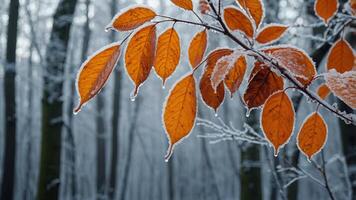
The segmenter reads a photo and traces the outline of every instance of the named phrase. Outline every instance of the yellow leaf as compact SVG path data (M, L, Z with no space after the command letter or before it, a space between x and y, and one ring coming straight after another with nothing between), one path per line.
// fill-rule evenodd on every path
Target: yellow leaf
M156 17L156 13L151 9L147 7L139 6L141 7L130 7L126 10L123 12L116 15L113 19L111 23L106 29L110 29L112 28L117 30L118 31L127 31L132 30L151 20Z
M327 63L326 68L327 66L327 71L331 69L334 69L340 73L343 73L347 71L351 71L354 66L354 53L352 48L348 42L343 39L339 39L339 40L335 42L331 48L329 53L328 56Z
M80 70L78 73L76 83L77 81L77 91L80 97L80 101L78 106L73 112L78 113L84 104L97 95L104 86L113 70L116 65L120 55L120 44L114 43L104 48L104 49L100 50L91 57L86 60L82 65Z
M195 80L193 74L189 74L182 79L178 81L170 92L168 98L165 103L163 114L163 121L165 128L169 141L169 145L168 152L165 158L167 162L173 152L175 145L189 135L194 125L196 117L197 109L196 88L195 84Z
M199 65L202 60L207 47L207 34L206 30L203 30L195 35L190 43L188 51L189 59L191 66L193 69L198 65Z
M328 23L333 16L337 13L338 5L338 0L316 0L315 2L314 9L317 16L324 21L325 24L329 24Z
M291 136L293 131L294 126L295 116L294 109L291 101L287 94L283 91L279 91L268 98L263 108L261 116L261 123L262 129L268 141L272 144L274 148L274 152L275 156L277 156L280 148L287 143Z
M133 36L129 42L126 49L125 56L125 64L126 70L131 79L135 83L135 88L133 94L135 96L137 95L138 89L142 83L146 80L151 70L153 63L155 53L156 37L156 29L155 25L149 25L137 31Z
M323 147L325 144L327 140L327 126L323 118L316 112L308 116L301 126L297 138L297 144L300 150L307 156L310 161L312 157L312 156L319 152Z
M167 30L164 33L159 36L158 41L155 60L154 65L155 70L158 76L162 78L163 84L164 85L167 78L174 72L176 68L179 63L180 57L180 41L179 36L175 29L171 28Z
M253 37L254 33L254 29L252 24L249 18L240 10L236 7L232 6L229 6L224 9L224 20L229 29L233 31L237 30L241 31L247 36L251 38Z

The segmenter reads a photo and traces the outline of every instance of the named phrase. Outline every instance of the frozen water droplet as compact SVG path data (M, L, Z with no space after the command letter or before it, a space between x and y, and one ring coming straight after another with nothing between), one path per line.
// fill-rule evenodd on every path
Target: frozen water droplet
M133 103L134 102L137 95L133 92L130 94L130 99Z
M215 113L215 117L218 117L218 113Z
M249 117L250 115L250 110L247 110L246 113L246 117Z
M110 28L109 26L105 28L105 32L109 32L111 28L111 26Z
M164 84L162 87L162 88L164 91L166 87L165 86Z

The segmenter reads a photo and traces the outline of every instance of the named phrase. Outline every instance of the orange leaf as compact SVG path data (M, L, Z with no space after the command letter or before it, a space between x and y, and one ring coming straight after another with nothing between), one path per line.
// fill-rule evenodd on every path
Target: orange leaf
M323 147L325 144L327 140L327 132L328 132L326 124L323 118L316 112L308 116L301 126L297 138L297 144L300 150L307 156L310 161L312 157L312 156L319 152Z
M324 21L325 24L328 24L329 20L337 13L338 5L338 0L316 0L315 2L314 9L317 16Z
M348 42L343 39L339 39L338 41L334 43L329 53L327 61L327 71L331 69L335 69L340 73L344 73L344 72L352 70L352 69L354 65L354 53L352 48Z
M254 34L254 29L252 24L250 20L241 10L236 7L232 6L229 6L224 9L224 18L225 22L229 29L233 31L237 30L241 31L246 34L246 36L252 38Z
M129 42L126 49L125 58L125 64L126 70L131 79L135 83L135 88L133 94L135 96L137 95L138 89L142 83L146 80L149 74L152 67L155 53L156 35L156 29L155 25L149 25L137 31L133 36Z
M243 99L245 103L246 106L251 110L251 109L259 107L263 105L267 99L268 98L275 92L279 90L282 90L284 86L283 78L280 77L272 71L267 67L262 67L263 63L259 62L255 62L255 66L253 71L256 71L256 73L251 79L244 94ZM258 69L260 70L256 70L256 68Z
M287 143L291 136L293 131L295 118L295 114L293 106L291 101L287 94L283 91L279 91L268 98L263 108L261 116L261 121L262 129L267 139L274 147L274 153L276 157L280 148Z
M192 0L171 0L171 2L175 4L177 6L186 10L193 10L193 5Z
M356 71L351 71L345 72L341 74L334 70L336 69L331 69L325 76L326 84L333 93L344 102L349 106L354 109L356 109Z
M225 56L219 59L216 64L213 70L211 77L211 82L212 86L216 91L217 86L224 80L226 76L233 67L238 60L239 56L240 57L238 52L235 52L235 53Z
M179 142L189 135L194 125L196 117L197 109L196 88L195 84L195 80L193 74L189 74L182 79L178 81L169 94L168 98L165 103L163 114L163 120L165 128L169 141L169 145L168 152L165 158L167 162L173 152L174 146Z
M237 0L237 1L241 6L242 7L247 11L248 11L254 20L257 28L261 23L264 17L264 7L262 1L263 0Z
M351 9L352 14L355 15L356 15L356 0L349 0L349 4Z
M190 64L191 64L192 68L195 68L202 60L207 47L207 34L206 30L203 30L195 35L190 43L188 51Z
M80 70L77 76L77 91L80 97L80 101L78 107L74 110L75 114L79 112L82 106L96 95L97 95L104 86L117 63L119 59L120 53L120 46L118 43L114 43L105 48L100 50L91 57L86 60L82 65Z
M275 24L271 24L266 26L262 29L261 29L257 36L256 41L260 43L260 44L264 44L271 43L281 38L282 36L288 28L288 26Z
M233 53L233 51L229 49L218 49L213 51L208 55L207 62L205 69L200 81L200 85L201 96L205 104L212 108L216 112L218 107L220 106L224 99L225 93L225 91L223 83L220 83L216 91L213 88L211 82L211 76L213 72L215 66L219 59L225 56L229 55Z
M311 59L304 51L294 47L284 46L276 46L274 47L270 47L266 49L262 50L265 52L269 54L278 61L279 64L290 72L304 85L309 85L314 78L317 72L316 71L314 63Z
M118 14L114 17L110 25L106 28L107 30L112 28L117 30L118 31L127 31L132 30L151 20L156 17L156 13L150 8L142 6L138 7L130 7L126 10L125 11Z
M326 84L322 84L318 87L317 92L318 96L322 99L324 99L330 94L330 90Z
M155 59L154 65L157 75L162 78L163 84L164 85L165 84L165 80L174 72L176 68L179 63L180 55L180 41L179 36L175 29L174 28L170 28L163 33L159 36L158 41Z
M234 93L238 90L243 80L246 70L247 65L245 56L242 56L238 58L233 67L226 76L224 81L226 85L230 92L231 96L232 97Z

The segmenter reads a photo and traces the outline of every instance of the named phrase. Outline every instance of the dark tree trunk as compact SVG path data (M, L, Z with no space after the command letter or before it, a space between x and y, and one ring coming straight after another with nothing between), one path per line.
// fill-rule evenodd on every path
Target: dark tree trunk
M245 166L249 163L260 163L260 147L254 145L250 145L250 146L244 149L241 153L241 167L240 171L241 179L241 199L248 200L258 200L262 199L261 176L261 171L260 167L252 166ZM254 126L258 124L258 117L255 113L251 113L251 116L247 119L247 123Z
M16 73L16 54L17 32L17 26L19 11L19 0L11 0L9 8L9 17L7 31L7 42L5 70L4 84L5 106L5 143L3 167L3 176L1 190L0 199L13 200L14 176L15 165L16 145L16 89L15 81Z
M53 18L53 25L51 34L46 53L45 61L46 65L44 69L44 87L42 101L42 132L40 170L37 200L58 199L59 189L61 141L61 135L63 124L62 114L63 98L63 81L67 50L70 33L70 29L73 21L77 0L61 0L58 5Z
M106 149L107 143L107 135L105 125L104 113L105 109L105 99L103 95L104 93L104 89L102 89L101 93L97 96L96 103L97 114L96 117L96 122L97 144L97 150L96 154L97 158L97 172L96 176L97 192L97 199L102 199L102 197L106 197L108 188L107 165L107 153ZM90 31L89 26L87 31Z
M96 106L97 106L96 124L97 142L97 172L96 176L97 182L97 199L101 199L101 197L105 196L107 187L106 164L107 159L106 158L107 155L106 150L106 145L107 137L104 119L104 110L105 100L103 94L104 93L102 93L97 96Z
M123 63L121 58L119 64L114 71L114 80L113 103L113 110L112 123L111 121L112 127L111 150L111 161L109 181L109 199L114 200L116 193L117 171L118 164L119 146L118 148L119 140L119 130L121 103L121 98L122 72L121 67L123 67ZM111 16L114 17L117 11L117 7L118 3L117 0L111 0ZM115 34L113 31L110 36L110 41L113 42L115 41Z

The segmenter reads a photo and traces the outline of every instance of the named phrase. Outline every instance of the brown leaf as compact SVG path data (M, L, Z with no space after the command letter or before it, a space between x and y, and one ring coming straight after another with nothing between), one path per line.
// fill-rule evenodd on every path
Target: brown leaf
M330 90L326 84L322 84L318 87L317 92L318 96L322 99L324 99L330 94Z
M288 28L288 26L276 24L270 24L261 29L257 36L256 41L260 43L261 44L266 44L271 43L281 38L285 32Z
M257 108L263 105L267 99L268 98L275 92L279 90L282 90L284 86L283 78L279 76L272 71L267 67L261 67L263 63L257 61L255 64L254 70L256 74L250 80L246 90L243 97L245 104L250 110L254 108Z
M171 0L171 2L175 4L177 6L186 10L193 10L193 5L192 0Z
M168 98L165 103L163 114L163 120L165 128L169 141L169 145L168 152L165 158L167 162L173 152L175 145L189 135L194 125L196 117L197 109L196 88L195 84L195 80L193 74L189 74L182 79L178 81L170 92Z
M316 71L314 63L310 57L302 50L299 49L295 47L283 46L277 46L273 47L269 47L263 50L264 52L269 54L275 59L276 59L281 66L287 69L305 86L309 85L314 78L317 72Z
M300 150L307 156L310 161L312 157L312 156L319 152L323 147L325 144L327 140L327 126L323 118L316 112L308 116L301 126L297 138L297 144Z
M293 131L295 118L295 114L293 106L291 101L287 94L283 91L279 91L268 98L263 108L261 116L261 123L262 129L268 141L272 144L274 148L274 152L275 156L277 156L280 148L287 143L291 136Z
M162 78L163 84L164 85L165 84L165 80L174 72L176 68L179 63L180 57L180 41L179 36L175 29L174 28L170 28L163 33L159 36L158 41L155 59L154 65L157 75Z
M325 24L328 24L329 20L337 13L338 5L338 0L316 0L315 2L314 9L317 16L324 21Z
M230 92L231 97L232 99L233 94L238 90L242 82L246 71L247 65L246 59L245 56L242 56L238 58L233 67L226 76L224 81L226 85Z
M129 42L126 49L125 58L125 64L126 70L131 79L135 83L135 88L133 94L135 96L137 95L138 89L142 83L146 80L151 70L153 63L155 53L156 37L156 29L155 25L150 25L141 29L135 33Z
M213 72L215 66L218 60L222 57L229 55L233 53L233 51L229 49L218 49L213 51L209 54L207 59L207 63L205 67L204 72L200 80L200 86L199 84L201 95L201 96L205 104L210 107L216 112L219 106L220 106L224 99L225 93L225 91L223 83L220 83L216 91L213 88L211 84L211 76Z
M120 46L118 43L114 43L99 51L89 58L83 63L79 72L78 73L76 83L77 81L77 91L80 97L80 101L78 106L73 112L78 113L84 104L97 95L104 86L117 63L119 59L120 53Z
M343 39L339 39L339 40L335 42L331 48L329 53L328 56L327 63L326 68L327 66L327 71L331 69L336 69L339 73L343 73L347 71L351 71L354 66L355 66L354 61L354 53L352 48L348 42Z
M248 11L254 20L256 25L257 28L261 23L264 17L264 7L262 1L263 0L237 0L237 4L238 3L247 11Z
M234 31L238 30L241 31L247 36L251 38L253 37L254 33L254 29L252 23L248 17L239 9L237 7L231 6L229 6L224 9L224 20L226 24L230 30Z
M116 15L113 19L111 23L106 29L110 29L112 28L117 30L118 31L127 31L132 30L151 20L156 17L156 14L152 9L142 6L138 7L130 7L125 11Z
M193 69L198 65L199 65L202 60L207 47L207 34L206 30L203 30L195 35L190 43L188 51L189 59L191 65Z
M334 70L336 69L331 69L325 76L326 84L333 93L335 95L339 98L349 106L354 109L356 109L356 71L351 71L345 72L341 74Z

